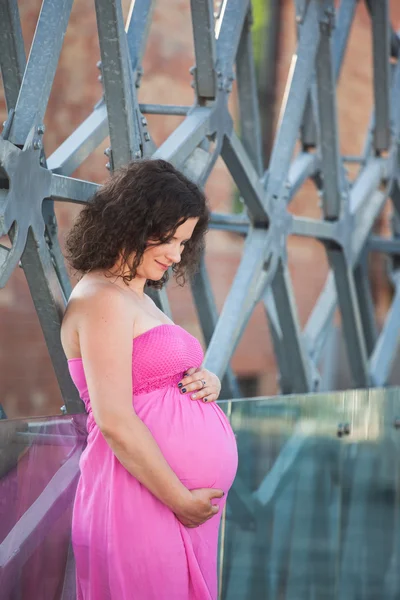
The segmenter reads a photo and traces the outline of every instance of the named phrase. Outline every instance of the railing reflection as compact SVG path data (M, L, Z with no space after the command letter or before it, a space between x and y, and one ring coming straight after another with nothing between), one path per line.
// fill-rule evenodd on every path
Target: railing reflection
M85 415L51 417L43 419L6 420L0 421L0 597L5 600L75 600L73 559L70 547L70 536L72 504L79 475L79 458L85 444Z

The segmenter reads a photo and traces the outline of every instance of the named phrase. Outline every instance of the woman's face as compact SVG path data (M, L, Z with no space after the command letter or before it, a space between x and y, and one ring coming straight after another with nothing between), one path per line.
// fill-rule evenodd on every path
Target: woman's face
M160 245L152 245L150 242L143 255L143 259L137 270L137 275L146 279L156 281L162 278L167 269L173 265L180 262L182 253L184 249L185 244L191 237L199 218L190 218L177 228L177 229L172 239L167 243Z

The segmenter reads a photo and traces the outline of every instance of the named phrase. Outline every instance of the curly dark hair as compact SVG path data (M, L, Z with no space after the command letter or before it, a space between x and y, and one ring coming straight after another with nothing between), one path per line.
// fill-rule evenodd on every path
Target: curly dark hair
M129 272L121 277L127 283L134 278L149 240L155 240L160 244L168 242L174 235L178 227L190 218L198 218L192 237L185 245L180 263L173 265L172 269L179 284L184 285L187 275L192 276L196 271L201 253L204 247L204 237L207 230L210 216L205 195L199 187L180 172L171 164L161 159L134 161L115 172L108 182L97 191L90 202L83 208L66 239L67 260L75 270L84 274L97 269L110 270L122 257L122 269ZM147 285L160 290L169 278L167 271L159 281L148 280Z

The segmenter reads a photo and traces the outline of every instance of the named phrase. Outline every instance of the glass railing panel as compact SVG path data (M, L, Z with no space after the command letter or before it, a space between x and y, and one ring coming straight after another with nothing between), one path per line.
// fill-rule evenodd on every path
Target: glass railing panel
M79 459L85 444L85 415L0 421L0 597L4 600L75 600L74 568L70 542L72 506L79 474Z
M399 492L400 420L400 391L396 389L346 393L344 402L345 416L341 471L342 491L341 514L341 545L338 560L337 597L371 600L375 598L394 600L400 597L400 565Z
M400 390L388 389L236 401L225 405L237 438L239 453L239 469L222 522L220 552L220 598L224 600L374 600L378 598L394 600L400 597L400 463ZM72 504L79 474L78 461L85 444L85 416L0 421L0 597L5 600L75 600L74 567L70 538Z
M294 396L252 401L239 401L230 403L230 419L238 440L239 456L238 475L229 496L221 533L220 554L220 598L224 600L348 600L396 599L400 597L399 463L400 425L400 393L397 389L342 392L333 394Z

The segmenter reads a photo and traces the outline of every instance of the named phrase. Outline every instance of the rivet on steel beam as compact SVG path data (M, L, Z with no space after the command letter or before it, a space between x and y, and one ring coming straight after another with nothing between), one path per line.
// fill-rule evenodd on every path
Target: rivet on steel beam
M112 148L108 147L104 150L104 155L106 155L108 157L112 156L111 155L111 149Z
M41 140L37 139L36 138L33 142L33 147L35 150L39 150L42 149L42 144Z
M102 62L100 61L99 61L96 63L96 67L100 70L102 66Z
M296 18L295 19L297 24L301 24L303 23L303 19L301 15L296 15Z
M141 118L141 122L144 127L147 126L148 122L147 124L147 120L146 117L142 116Z
M148 132L144 132L144 137L145 141L148 141L146 142L150 141L150 136Z
M135 159L140 159L141 157L142 156L140 151L136 151L134 155Z
M37 126L37 134L42 135L45 133L45 125L43 124L41 124Z
M111 169L111 165L109 161L108 164L107 162L105 166L106 168L106 169L110 171Z
M195 66L191 66L189 69L189 72L192 76L195 72L196 68Z

